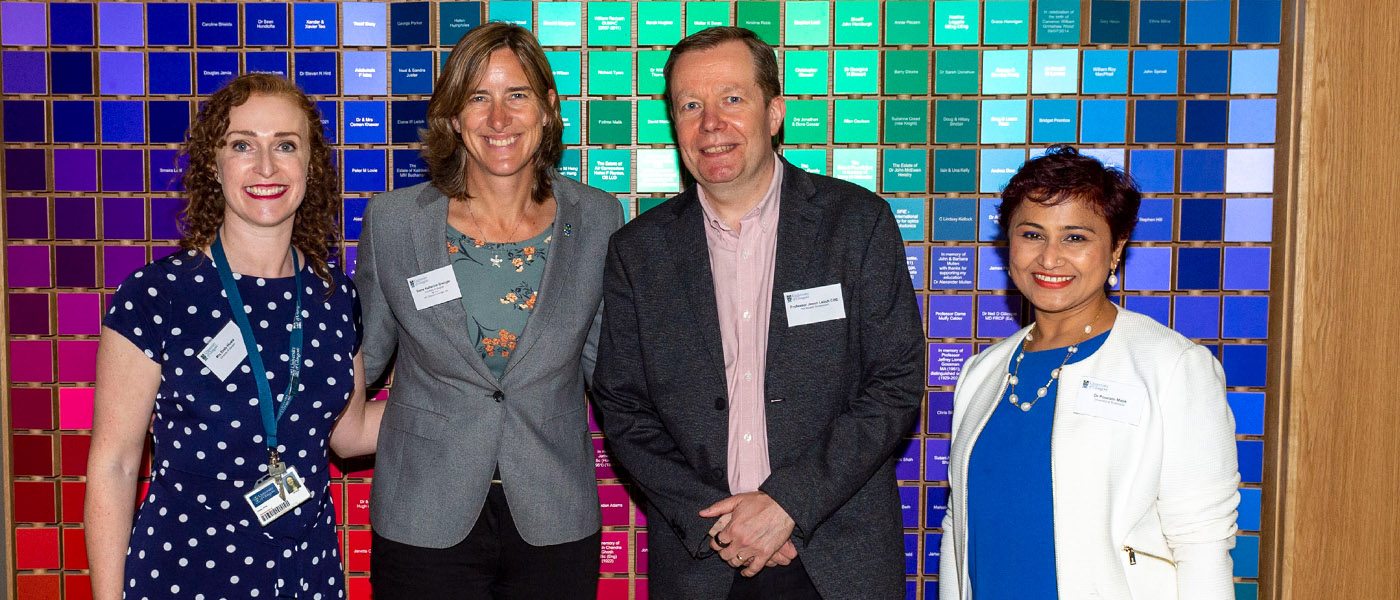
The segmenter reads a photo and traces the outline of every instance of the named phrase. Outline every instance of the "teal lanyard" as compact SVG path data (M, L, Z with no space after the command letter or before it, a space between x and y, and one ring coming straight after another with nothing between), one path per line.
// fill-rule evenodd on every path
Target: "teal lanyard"
M289 353L288 351L290 369L289 382L282 401L274 414L275 400L271 393L267 375L250 322L244 309L244 304L226 259L220 235L216 239L211 248L220 279L236 323L240 330L250 363L253 377L258 389L259 405L266 443L269 453L276 457L278 422L289 406L299 386L303 340L302 312L301 308L302 282L299 258L294 248L292 251L295 275L294 308Z

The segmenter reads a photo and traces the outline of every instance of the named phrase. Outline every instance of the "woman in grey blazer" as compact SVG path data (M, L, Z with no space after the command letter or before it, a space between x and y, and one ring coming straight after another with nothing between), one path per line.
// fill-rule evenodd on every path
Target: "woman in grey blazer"
M562 150L562 121L550 66L532 34L519 26L493 22L470 31L459 41L446 62L429 105L423 153L432 181L377 196L366 209L356 277L363 299L365 365L370 381L382 376L397 351L395 375L380 435L371 506L374 534L371 580L377 598L593 598L600 550L600 515L583 390L593 371L599 325L603 265L608 240L622 222L621 204L613 196L557 175L554 169Z

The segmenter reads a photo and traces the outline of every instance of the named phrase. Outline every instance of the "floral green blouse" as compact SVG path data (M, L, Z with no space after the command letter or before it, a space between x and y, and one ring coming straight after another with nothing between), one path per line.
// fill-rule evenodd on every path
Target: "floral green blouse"
M533 238L514 243L489 243L474 239L448 225L446 235L447 250L461 293L461 301L469 320L469 329L476 348L494 375L500 378L535 305L552 237L552 225Z

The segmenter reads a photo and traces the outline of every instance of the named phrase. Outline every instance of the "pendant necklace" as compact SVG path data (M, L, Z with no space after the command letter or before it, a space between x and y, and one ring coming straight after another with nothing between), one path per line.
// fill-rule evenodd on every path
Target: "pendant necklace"
M1040 399L1048 395L1048 389L1059 377L1061 370L1068 361L1078 350L1078 345L1089 339L1093 330L1093 324L1099 319L1105 307L1101 305L1099 310L1091 321L1083 329L1083 336L1080 341L1068 347L1065 356L1060 365L1051 371L1049 379L1044 386L1037 389L1035 398L1029 401L1022 402L1016 393L1016 386L1019 382L1019 368L1025 356L1027 343L1032 340L1035 323L1032 324L1031 329L1024 338L1016 357L1016 363L1013 372L1009 374L1007 382L1011 387L1008 399L1009 403L1020 408L1024 412L1029 412L1035 403Z

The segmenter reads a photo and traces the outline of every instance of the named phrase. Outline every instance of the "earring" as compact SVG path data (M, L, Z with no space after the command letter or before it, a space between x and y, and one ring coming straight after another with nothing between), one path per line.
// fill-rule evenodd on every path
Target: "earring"
M1115 262L1111 269L1110 274L1108 278L1108 284L1110 288L1116 288L1118 284L1118 277L1116 273L1117 267L1117 262Z

